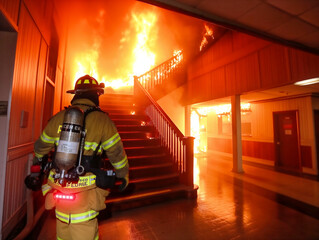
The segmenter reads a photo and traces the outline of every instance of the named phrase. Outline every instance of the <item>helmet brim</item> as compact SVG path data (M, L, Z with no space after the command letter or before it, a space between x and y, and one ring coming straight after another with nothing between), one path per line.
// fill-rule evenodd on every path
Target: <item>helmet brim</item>
M82 89L72 90L68 90L67 93L74 94L85 92L91 91L95 91L99 94L97 95L100 95L104 94L104 89L102 88L91 88L89 89Z

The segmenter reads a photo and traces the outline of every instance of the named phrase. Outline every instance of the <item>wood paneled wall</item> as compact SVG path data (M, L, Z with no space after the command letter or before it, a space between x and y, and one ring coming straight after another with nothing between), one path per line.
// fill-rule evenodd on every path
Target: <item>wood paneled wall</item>
M314 130L313 121L312 104L313 100L311 96L305 96L292 99L287 99L283 100L258 102L251 104L251 111L249 121L251 124L251 137L243 137L242 145L243 155L255 158L274 161L275 160L274 147L273 112L292 111L298 111L299 115L298 121L300 132L301 158L302 166L308 168L314 168L316 159L315 148ZM232 144L231 140L231 136L222 135L218 133L218 126L217 115L213 112L208 113L208 122L207 126L208 136L208 149L227 153L231 153Z
M23 215L26 193L26 188L24 184L24 179L27 173L27 164L32 158L34 140L39 137L41 128L43 93L43 87L45 76L47 53L48 47L35 23L23 3L21 7L19 21L19 28L16 51L16 55L13 81L11 99L10 121L9 130L7 163L6 168L6 186L4 194L4 202L3 209L5 210L3 216L3 236L9 233ZM24 112L24 118L21 117Z
M55 1L47 0L23 0L36 24L46 42L50 45L51 33L51 27L53 23L54 2Z
M36 91L37 70L38 66L40 49L41 35L39 31L36 27L31 17L28 13L26 9L22 6L19 27L19 33L18 35L16 60L13 85L12 90L12 96L10 120L9 139L9 148L29 143L33 141L32 131L33 129L33 120ZM26 126L21 127L22 115L23 111L25 115Z
M276 87L317 76L319 75L319 56L310 53L287 47L240 33L234 32L228 32L201 55L190 63L188 69L188 103L192 104L196 103L247 92Z
M13 25L13 27L17 28L18 18L19 8L20 4L20 0L9 0L11 1L5 0L0 0L0 11L2 11L6 17L9 22Z

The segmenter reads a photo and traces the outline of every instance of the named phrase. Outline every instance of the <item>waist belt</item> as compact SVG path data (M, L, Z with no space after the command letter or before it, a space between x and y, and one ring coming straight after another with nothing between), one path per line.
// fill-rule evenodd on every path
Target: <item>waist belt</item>
M60 212L56 210L55 212L56 214L56 218L63 222L68 223L78 223L88 221L95 218L96 216L100 213L93 210L88 211L83 213L77 214L67 214Z
M66 183L66 186L63 188L74 188L87 187L92 185L95 184L96 180L96 175L90 175L86 176L79 176L79 178L78 182L74 183ZM50 171L50 173L48 177L48 180L60 186L60 184L55 182L54 179L54 175L56 174L52 171Z

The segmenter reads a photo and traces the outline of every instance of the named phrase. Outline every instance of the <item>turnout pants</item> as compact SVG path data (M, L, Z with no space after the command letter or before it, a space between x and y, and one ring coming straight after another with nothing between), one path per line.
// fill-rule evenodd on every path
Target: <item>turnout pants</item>
M57 239L60 240L97 240L99 239L98 228L98 224L97 217L93 219L86 222L78 223L74 223L68 224L63 222L58 219L56 219L56 229Z

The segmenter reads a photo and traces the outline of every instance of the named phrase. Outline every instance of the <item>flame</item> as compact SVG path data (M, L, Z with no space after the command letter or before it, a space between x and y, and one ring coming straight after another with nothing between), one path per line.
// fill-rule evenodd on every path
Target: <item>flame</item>
M133 74L138 76L150 70L155 64L155 54L151 50L152 45L155 43L156 37L151 34L154 30L153 28L156 26L157 18L156 14L152 12L147 12L139 14L132 13L132 23L137 33L136 38L137 42L135 47L133 51L134 57Z
M139 76L151 70L155 66L156 60L156 55L155 51L158 39L157 35L158 29L157 25L158 19L158 13L154 10L149 10L133 8L127 17L127 27L121 33L122 37L119 39L118 46L119 51L124 51L128 60L125 66L118 66L116 71L119 76L113 77L104 73L100 65L102 65L102 59L99 54L101 51L103 44L103 35L101 32L105 31L104 23L105 11L101 10L96 20L99 28L94 30L92 35L93 43L88 50L85 49L76 55L75 60L74 68L75 73L73 86L78 78L88 74L96 78L99 82L103 82L107 89L119 90L128 89L133 90L134 80L133 76ZM169 68L157 72L153 76L156 82L178 67L178 64L182 62L183 58L182 50L174 50L173 57L169 64ZM150 80L151 74L145 78L146 81Z
M207 116L210 112L213 112L219 117L223 116L222 115L226 116L229 122L231 121L231 104L221 104L223 105L218 105L206 107L200 107L192 110L191 115L191 134L194 138L195 136L194 145L194 152L197 153L202 152L206 152L207 150L207 138L206 134L207 128L207 122L203 121ZM249 103L241 103L241 114L244 115L252 111L251 108L251 104Z
M94 42L89 50L84 50L75 57L74 72L75 70L73 87L78 78L87 74L91 75L99 81L104 83L106 88L119 89L125 87L133 86L133 76L142 74L150 70L155 64L155 54L151 49L155 47L157 38L156 33L155 35L156 29L157 16L155 12L149 11L137 13L133 8L130 17L130 25L123 32L123 37L119 40L120 50L124 43L130 41L128 35L129 33L134 32L136 33L135 38L135 46L133 46L131 66L124 66L126 67L125 71L120 71L122 76L113 79L99 71L98 64L100 60L99 57L99 53L101 49L101 37L97 32L94 38ZM103 17L106 13L102 10L101 10L97 19L102 29L103 23Z
M208 39L214 39L213 33L214 33L213 29L211 28L205 23L204 28L205 26L205 32L202 39L200 46L200 51L201 51L206 47L209 42Z
M96 50L90 50L88 51L83 53L76 57L75 61L76 63L76 69L74 85L77 79L87 74L97 79L98 78L97 65L98 55L98 51Z
M194 153L199 153L200 149L200 131L199 120L199 116L194 109L191 113L191 135L195 138L194 141Z

